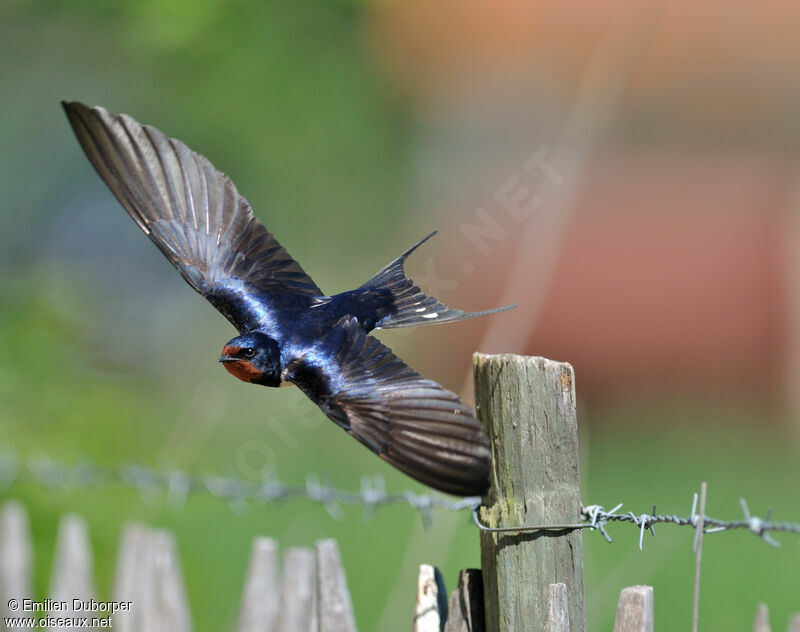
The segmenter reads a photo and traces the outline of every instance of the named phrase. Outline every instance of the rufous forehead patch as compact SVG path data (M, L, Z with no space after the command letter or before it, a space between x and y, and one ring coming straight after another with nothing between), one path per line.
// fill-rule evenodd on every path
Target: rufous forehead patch
M242 348L234 345L230 345L226 344L222 349L222 355L233 356L240 352Z

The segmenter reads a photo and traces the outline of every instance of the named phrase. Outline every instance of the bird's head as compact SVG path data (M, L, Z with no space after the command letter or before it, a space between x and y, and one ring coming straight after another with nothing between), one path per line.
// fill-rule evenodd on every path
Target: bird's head
M275 340L261 333L253 332L234 338L224 345L221 356L219 360L232 375L243 381L267 386L278 387L281 381L281 371L280 350Z

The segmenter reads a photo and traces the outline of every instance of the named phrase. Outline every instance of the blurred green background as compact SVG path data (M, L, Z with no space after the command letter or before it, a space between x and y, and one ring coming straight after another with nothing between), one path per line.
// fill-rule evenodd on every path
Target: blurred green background
M774 519L800 522L798 417L800 373L797 190L799 45L789 28L796 10L774 0L761 10L666 2L582 2L572 9L534 2L228 1L124 2L4 0L0 13L0 451L24 460L48 457L64 463L138 464L302 484L309 473L343 489L358 489L362 474L382 474L389 490L422 489L353 442L292 389L258 390L229 378L215 362L221 345L234 334L228 323L194 294L133 225L87 163L67 125L58 100L75 99L128 113L191 145L231 176L266 225L329 294L355 287L432 228L442 232L409 263L413 276L452 306L473 310L518 301L515 312L473 322L380 335L416 369L471 398L468 374L472 350L541 354L575 364L580 405L583 502L686 515L701 480L709 482L708 513L721 518L738 518L740 496L761 516L771 506ZM408 506L385 507L369 520L350 507L340 522L308 500L233 508L205 494L191 495L180 509L130 490L57 490L22 481L0 492L28 508L35 540L37 595L45 598L58 516L70 510L85 515L91 529L100 596L108 598L121 525L132 519L171 529L177 536L195 628L200 632L233 628L251 541L256 534L275 537L283 548L333 536L340 544L360 630L408 630L419 563L437 564L452 589L459 569L479 565L478 535L467 515L436 512L429 530ZM639 553L635 527L614 524L610 546L596 533L584 534L589 631L611 629L619 589L635 583L654 584L659 629L687 628L691 619L693 564L690 530L663 526ZM800 553L796 536L774 550L748 533L709 536L704 549L701 630L747 629L759 602L769 603L776 630L800 607ZM526 169L524 161L542 149L552 171ZM523 218L510 212L509 190L532 205Z

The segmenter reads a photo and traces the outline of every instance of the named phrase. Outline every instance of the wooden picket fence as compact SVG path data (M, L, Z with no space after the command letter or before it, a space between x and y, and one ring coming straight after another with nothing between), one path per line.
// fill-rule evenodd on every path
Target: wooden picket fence
M22 505L10 500L0 511L0 609L3 619L11 617L27 619L47 614L63 618L71 618L88 614L111 619L107 627L124 632L192 632L192 622L174 537L170 532L130 523L123 530L110 602L124 608L107 617L106 608L94 613L86 612L86 606L72 607L74 598L86 603L97 599L88 529L84 520L76 515L63 516L58 529L48 599L34 603L41 604L46 612L33 613L23 608L24 601L32 596L32 547L28 520ZM289 548L283 555L283 574L279 573L278 546L272 538L258 538L253 541L235 632L298 632L303 631L352 632L356 630L351 601L337 543L332 539L318 540L313 548ZM62 603L68 604L66 610L57 606ZM62 630L60 626L51 626L50 630ZM16 628L25 625L19 619Z
M579 464L574 375L571 365L543 359L510 355L491 356L475 354L475 387L477 412L491 440L493 457L492 488L480 508L481 570L463 570L449 599L443 578L435 566L420 566L416 604L409 604L409 622L413 632L586 632L581 530L572 528L532 531L519 528L534 525L573 525L580 522ZM254 540L234 632L351 632L356 630L352 604L337 544L334 540L318 540L313 548L291 548L283 553L281 565L277 543L267 537ZM136 523L124 527L111 596L113 604L131 604L110 616L109 624L124 632L190 632L193 627L173 534ZM10 607L32 596L32 548L28 520L21 504L11 501L0 509L0 611L3 617L41 616ZM59 525L48 599L55 604L96 598L87 525L81 517L68 514ZM632 586L621 590L613 632L651 632L654 628L654 592L651 586ZM754 632L769 631L766 607L760 606L753 627ZM790 621L788 632L800 632L800 614ZM63 618L78 614L69 610L51 613ZM108 620L107 612L92 613Z
M238 619L234 632L356 632L356 624L337 543L330 539L316 541L314 549L297 547L286 550L280 565L278 545L272 538L261 537L254 540L240 602ZM138 524L129 524L124 528L111 599L118 604L131 603L132 608L112 614L108 627L126 632L190 632L193 628L173 534ZM489 629L485 621L483 579L480 569L461 570L457 587L448 597L443 577L436 567L422 564L419 570L416 601L411 618L411 632L484 632ZM85 521L77 515L65 515L59 524L49 591L50 603L72 603L73 598L86 602L96 598L89 534ZM0 591L2 618L15 616L30 619L30 612L9 611L10 600L32 595L32 547L28 520L21 504L9 500L0 510ZM621 590L613 632L652 632L654 628L654 592L651 586L633 586ZM562 583L548 585L546 617L541 627L525 627L520 630L542 629L546 632L571 632L566 585ZM769 632L770 628L766 605L758 606L752 632ZM800 613L792 618L786 632L800 632ZM60 617L73 617L82 613L70 609L50 612ZM53 626L48 629L61 632L67 627ZM73 626L68 629L90 629L88 624L82 628Z

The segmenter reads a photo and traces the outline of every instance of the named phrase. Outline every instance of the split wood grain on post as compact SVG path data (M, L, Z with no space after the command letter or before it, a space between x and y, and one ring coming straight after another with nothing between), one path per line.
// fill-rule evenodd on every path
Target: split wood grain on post
M479 515L488 527L509 527L538 524L580 523L579 462L574 375L571 365L542 358L511 355L486 355L477 353L474 357L476 403L478 415L490 438L493 458L491 477L492 486ZM544 628L548 610L549 584L563 583L567 586L569 618L573 632L585 632L582 534L577 530L570 532L481 533L481 554L485 599L487 632L512 632Z

